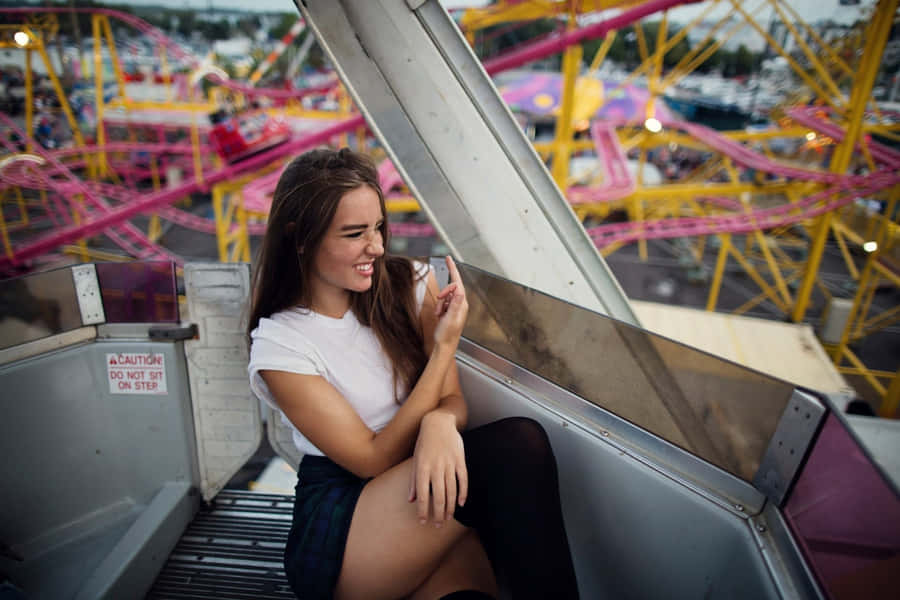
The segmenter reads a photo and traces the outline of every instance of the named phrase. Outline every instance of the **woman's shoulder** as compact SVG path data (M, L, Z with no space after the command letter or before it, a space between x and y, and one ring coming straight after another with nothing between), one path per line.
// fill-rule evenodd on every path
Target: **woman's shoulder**
M299 308L292 308L276 312L268 317L260 318L258 325L251 333L251 340L268 339L274 341L281 341L286 338L292 338L298 334L302 334L305 327L312 319L312 312Z

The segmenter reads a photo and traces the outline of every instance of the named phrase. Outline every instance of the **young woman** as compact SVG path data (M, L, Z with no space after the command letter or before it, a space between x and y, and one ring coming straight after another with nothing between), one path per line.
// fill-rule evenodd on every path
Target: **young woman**
M285 551L285 570L298 598L496 598L499 578L514 598L576 598L577 589L559 504L556 464L544 430L532 419L510 418L465 432L467 409L460 390L454 356L468 311L464 286L451 258L446 258L452 281L441 291L427 265L384 253L389 239L384 200L373 164L366 156L347 150L314 150L289 163L277 185L254 277L254 292L248 329L251 340L249 373L254 393L280 411L304 457L299 467L293 523Z

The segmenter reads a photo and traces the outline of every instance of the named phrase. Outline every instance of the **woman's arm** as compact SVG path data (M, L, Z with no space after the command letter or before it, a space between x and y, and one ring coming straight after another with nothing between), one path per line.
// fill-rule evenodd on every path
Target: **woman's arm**
M423 522L428 519L430 509L435 524L439 526L443 521L451 518L456 507L465 503L468 485L464 448L460 434L467 422L467 407L461 391L455 360L446 372L440 394L439 404L422 418L413 456L414 464L410 480L409 500L418 502L418 516ZM426 352L435 346L435 333L438 321L436 316L440 311L442 302L434 275L429 273L427 283L427 291L420 316Z
M393 466L409 456L423 417L438 407L447 374L454 365L456 348L469 307L454 264L451 268L451 283L436 296L438 302L434 340L425 369L407 399L389 423L379 432L375 433L366 425L346 399L330 384L320 376L295 374L281 371L263 370L260 374L281 409L292 423L318 448L337 463L360 477L373 477Z
M466 426L468 414L467 407L461 391L455 359L450 365L444 379L440 394L440 400L437 407L429 413L451 417L457 430L462 431ZM426 280L427 286L420 317L426 353L430 354L435 345L434 334L438 321L437 313L439 289L433 272L429 272Z

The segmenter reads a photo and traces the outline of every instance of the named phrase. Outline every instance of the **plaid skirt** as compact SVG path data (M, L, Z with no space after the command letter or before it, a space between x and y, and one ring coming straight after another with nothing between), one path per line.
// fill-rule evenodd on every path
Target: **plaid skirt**
M292 525L285 547L284 562L286 577L297 598L301 600L331 599L339 575L352 516L359 496L367 481L342 468L326 457L306 455L299 465Z

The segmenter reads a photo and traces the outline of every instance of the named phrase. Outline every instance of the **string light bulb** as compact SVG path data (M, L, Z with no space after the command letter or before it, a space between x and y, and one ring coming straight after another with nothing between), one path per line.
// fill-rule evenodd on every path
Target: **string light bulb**
M652 133L659 133L662 129L662 124L659 120L654 117L650 117L645 120L644 125L646 129Z

